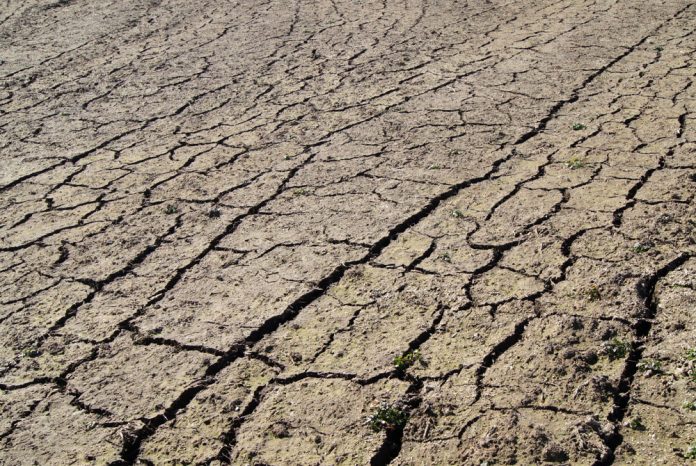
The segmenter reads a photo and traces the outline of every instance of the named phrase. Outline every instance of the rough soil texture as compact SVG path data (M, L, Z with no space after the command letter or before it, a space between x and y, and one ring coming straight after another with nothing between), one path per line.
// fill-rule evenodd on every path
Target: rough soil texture
M0 464L300 465L687 464L696 456L696 84L696 4L685 0L364 0L186 1L2 0L0 20ZM368 421L382 406L397 416L386 422Z

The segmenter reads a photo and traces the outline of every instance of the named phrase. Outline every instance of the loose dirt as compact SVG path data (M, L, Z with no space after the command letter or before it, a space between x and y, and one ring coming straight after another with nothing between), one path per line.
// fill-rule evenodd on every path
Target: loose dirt
M5 0L0 13L0 465L167 464L303 465L686 464L696 457L696 95L696 4L683 0L404 0L150 1Z

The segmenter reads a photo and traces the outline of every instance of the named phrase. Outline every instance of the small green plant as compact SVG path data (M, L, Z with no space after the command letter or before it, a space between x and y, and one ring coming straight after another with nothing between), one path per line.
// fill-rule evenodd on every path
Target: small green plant
M393 363L397 370L402 371L406 369L416 363L422 361L422 358L419 350L413 350L415 351L410 351L403 355L394 358Z
M645 359L636 364L639 371L652 374L658 374L662 372L661 362L657 360L651 359Z
M628 427L629 427L634 430L642 431L646 430L646 426L643 423L642 419L639 417L633 417L628 423Z
M645 243L637 242L632 248L632 249L634 253L639 254L647 251L651 249L652 245L649 243Z
M443 168L439 165L435 164L428 166L428 169L433 170L439 170Z
M293 194L296 196L302 196L310 194L308 193L310 192L306 189L302 188L295 190Z
M696 348L690 348L686 350L685 355L685 359L689 361L696 361Z
M655 46L655 51L660 52L662 52L664 49L665 48L661 46L657 46L656 48Z
M589 289L586 291L588 299L592 302L597 301L601 299L601 294L599 288L595 285L591 285Z
M684 358L687 362L687 366L688 368L686 373L691 382L696 384L696 348L688 348L684 354Z
M616 337L611 340L603 344L603 352L610 360L614 360L621 359L625 358L629 350L630 344Z
M696 411L696 400L691 400L693 401L685 401L683 404L683 408L689 411Z
M451 215L456 218L463 218L464 216L464 215L460 210L456 210L456 208L452 213Z
M443 261L446 262L451 263L452 260L450 254L447 252L443 252L445 253L440 254L439 258Z
M587 128L586 125L579 123L575 123L574 125L573 123L572 129L575 131L579 131L583 130Z
M24 357L35 358L41 355L41 351L36 348L27 348L22 351L22 354Z
M571 169L572 170L583 168L585 165L585 161L578 157L571 157L566 163L567 167Z
M408 420L408 414L406 413L396 405L391 405L384 403L378 407L373 415L368 417L368 423L374 432L378 432L382 430L390 431L403 429Z
M170 204L166 206L165 210L165 214L169 215L176 214L178 211L177 207L173 205Z
M685 452L685 457L688 459L696 459L696 442L694 445L693 443L690 447L689 446Z

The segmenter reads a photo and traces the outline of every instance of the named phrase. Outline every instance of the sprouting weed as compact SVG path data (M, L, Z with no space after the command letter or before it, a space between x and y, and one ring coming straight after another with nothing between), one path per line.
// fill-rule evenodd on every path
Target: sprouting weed
M649 375L662 373L661 362L657 360L651 359L644 359L637 364L637 369L642 372L646 373Z
M453 217L458 218L463 218L464 216L464 214L459 210L453 210L451 214Z
M567 167L573 170L582 168L586 165L585 164L584 160L583 160L578 157L571 157L566 163Z
M601 294L599 288L595 285L591 285L587 292L586 291L589 301L597 301L601 299Z
M603 352L610 360L614 360L621 359L625 358L629 350L630 344L616 337L611 340L603 344Z
M690 348L686 350L685 355L685 359L689 361L696 361L696 348Z
M587 128L586 125L580 123L576 123L574 124L573 124L572 128L574 131L578 131L583 130Z
M439 258L443 261L446 262L451 263L452 259L449 253L447 252L443 252L445 253L440 254Z
M419 350L413 350L415 351L410 351L403 355L394 358L393 363L397 370L403 371L417 362L422 361L422 358Z
M22 351L22 354L24 357L35 358L41 355L41 351L35 348L27 348Z
M403 429L408 420L408 414L403 411L398 405L391 405L384 403L377 408L374 414L368 417L367 421L373 431L377 432L383 430L390 431Z
M687 448L687 450L685 452L685 457L688 459L696 459L696 444L694 444Z
M637 242L632 248L633 252L637 254L639 254L648 251L654 246L650 243L646 242Z
M633 417L628 423L628 427L629 427L634 430L642 431L646 430L646 426L643 423L641 418L639 417Z
M178 211L177 207L173 205L170 204L166 206L165 210L165 214L169 215L176 214Z

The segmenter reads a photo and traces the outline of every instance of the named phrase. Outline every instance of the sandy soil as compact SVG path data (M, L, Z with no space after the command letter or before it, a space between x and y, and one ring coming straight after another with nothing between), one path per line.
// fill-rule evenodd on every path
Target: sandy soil
M696 87L696 5L686 0L293 0L119 0L2 0L0 16L0 464L7 465L301 465L686 464L696 457Z

